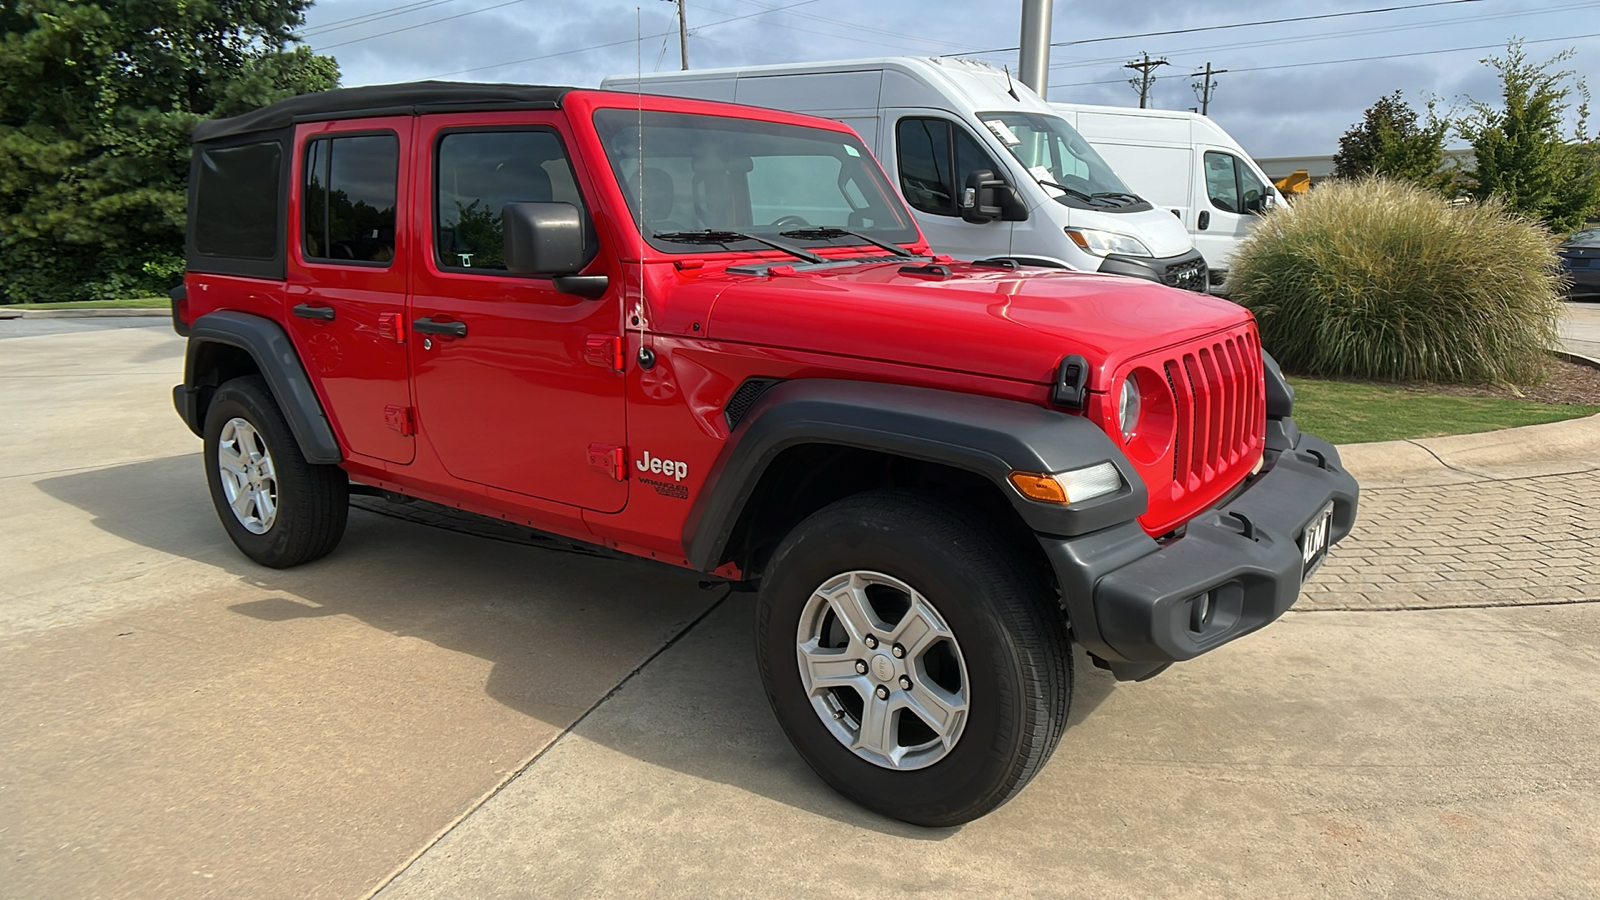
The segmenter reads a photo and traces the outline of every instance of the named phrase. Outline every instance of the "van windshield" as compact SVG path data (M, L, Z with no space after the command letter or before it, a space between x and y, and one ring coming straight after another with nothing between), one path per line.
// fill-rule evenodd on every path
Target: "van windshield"
M1056 201L1074 207L1115 208L1145 203L1134 194L1086 140L1064 120L1056 116L1016 112L979 113L978 117Z
M842 230L897 244L914 243L920 236L904 206L864 146L852 135L832 130L717 116L602 108L593 114L596 129L637 224L653 248L672 253L705 253L704 247L684 242L699 233L751 235L814 247L870 244L843 234ZM733 237L728 240L699 241L754 251L773 244Z

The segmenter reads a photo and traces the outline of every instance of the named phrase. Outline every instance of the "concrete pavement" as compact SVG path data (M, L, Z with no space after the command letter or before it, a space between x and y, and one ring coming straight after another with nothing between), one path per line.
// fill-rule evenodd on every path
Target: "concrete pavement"
M749 597L699 591L691 574L476 539L355 510L344 546L328 560L284 573L251 565L227 543L206 496L196 441L171 412L169 391L181 368L182 342L164 328L99 328L0 341L0 686L0 895L24 897L401 897L846 895L1591 897L1600 893L1600 603L1499 606L1596 596L1566 574L1547 578L1545 598L1482 594L1495 570L1538 569L1543 538L1576 541L1574 560L1597 556L1592 470L1600 466L1600 439L1579 422L1535 432L1346 450L1368 489L1359 532L1337 549L1296 611L1266 630L1142 684L1118 685L1079 657L1072 725L1050 765L1010 806L959 830L927 831L874 817L832 794L789 749L764 702L751 658ZM1426 593L1481 555L1474 609L1371 609L1457 605ZM1529 541L1522 559L1488 558L1468 525ZM1426 570L1382 572L1385 549Z
M1600 359L1600 303L1590 302L1568 302L1565 306L1565 313L1561 326L1562 346L1570 351L1594 359Z

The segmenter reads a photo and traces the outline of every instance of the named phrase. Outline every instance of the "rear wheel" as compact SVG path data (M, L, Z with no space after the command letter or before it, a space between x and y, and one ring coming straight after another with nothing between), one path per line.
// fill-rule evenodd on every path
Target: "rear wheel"
M206 472L214 505L230 538L250 559L272 568L288 568L329 554L341 540L348 514L348 479L339 467L307 463L264 379L256 375L232 379L219 388L208 407L204 431Z
M1007 802L1038 772L1058 741L1069 709L1072 679L1067 627L1051 593L995 531L960 509L914 493L883 491L849 497L812 515L786 538L766 571L759 601L757 653L769 701L789 737L806 762L837 791L874 810L917 825L946 826L968 822Z

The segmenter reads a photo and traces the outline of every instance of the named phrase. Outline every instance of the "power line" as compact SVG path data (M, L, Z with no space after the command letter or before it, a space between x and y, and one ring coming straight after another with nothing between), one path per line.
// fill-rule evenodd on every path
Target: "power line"
M870 25L838 17L823 17L807 13L791 12L787 15L831 25L838 25L857 28L877 33L885 31L881 25ZM896 45L850 37L836 33L809 31L791 26L785 26L792 30L840 39L855 40L860 42L890 47L904 47L904 44ZM901 34L896 36L915 42L950 47L964 46L959 42L923 37L918 37L907 34ZM771 4L763 3L756 0L735 0L746 5L771 8Z
M1052 42L1051 47L1064 47L1126 39L1165 36L1247 27L1318 20L1478 2L1483 0L1435 0L1428 2L1378 8L1265 20L1252 21L1151 32L1105 36L1073 41ZM944 56L977 56L1011 52L1020 50L1019 45L988 50L948 54Z
M524 2L526 0L506 0L500 3L399 28L316 48L317 52L324 52L331 49L416 29L441 22L452 20Z
M400 15L453 2L458 0L421 0L376 13L368 13L335 20L302 29L297 34L302 37L317 35Z
M1505 48L1504 42L1493 44L1352 58L1243 68L1230 71L1235 74L1319 66L1356 62L1375 61L1450 53ZM1600 37L1600 32L1595 33L1522 41L1526 45L1565 41L1572 41ZM1120 83L1121 79L1051 85L1052 87L1087 86Z
M499 63L463 69L432 76L429 78L439 78L514 65L624 45L648 38L652 39L675 33L674 30L578 48L533 56ZM729 18L697 26L696 32L725 24L811 4L819 0L800 0L787 5L769 8L757 12Z
M1366 28L1291 37L1284 37L1201 47L1191 47L1168 51L1170 55L1237 50L1312 42L1379 33L1390 34L1402 31L1439 28L1441 24L1452 25L1563 12L1600 6L1600 0L1587 0L1583 2L1531 11L1525 10L1452 19L1445 23L1431 21L1388 27ZM1073 68L1085 68L1110 65L1121 61L1122 55L1055 63L1050 67L1052 72Z

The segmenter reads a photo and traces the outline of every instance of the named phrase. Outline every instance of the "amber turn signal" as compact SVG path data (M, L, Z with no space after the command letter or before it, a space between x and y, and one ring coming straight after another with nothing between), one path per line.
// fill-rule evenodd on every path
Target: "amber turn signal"
M1014 486L1025 496L1036 501L1064 504L1069 503L1065 489L1052 475L1022 472L1012 472L1009 477Z

